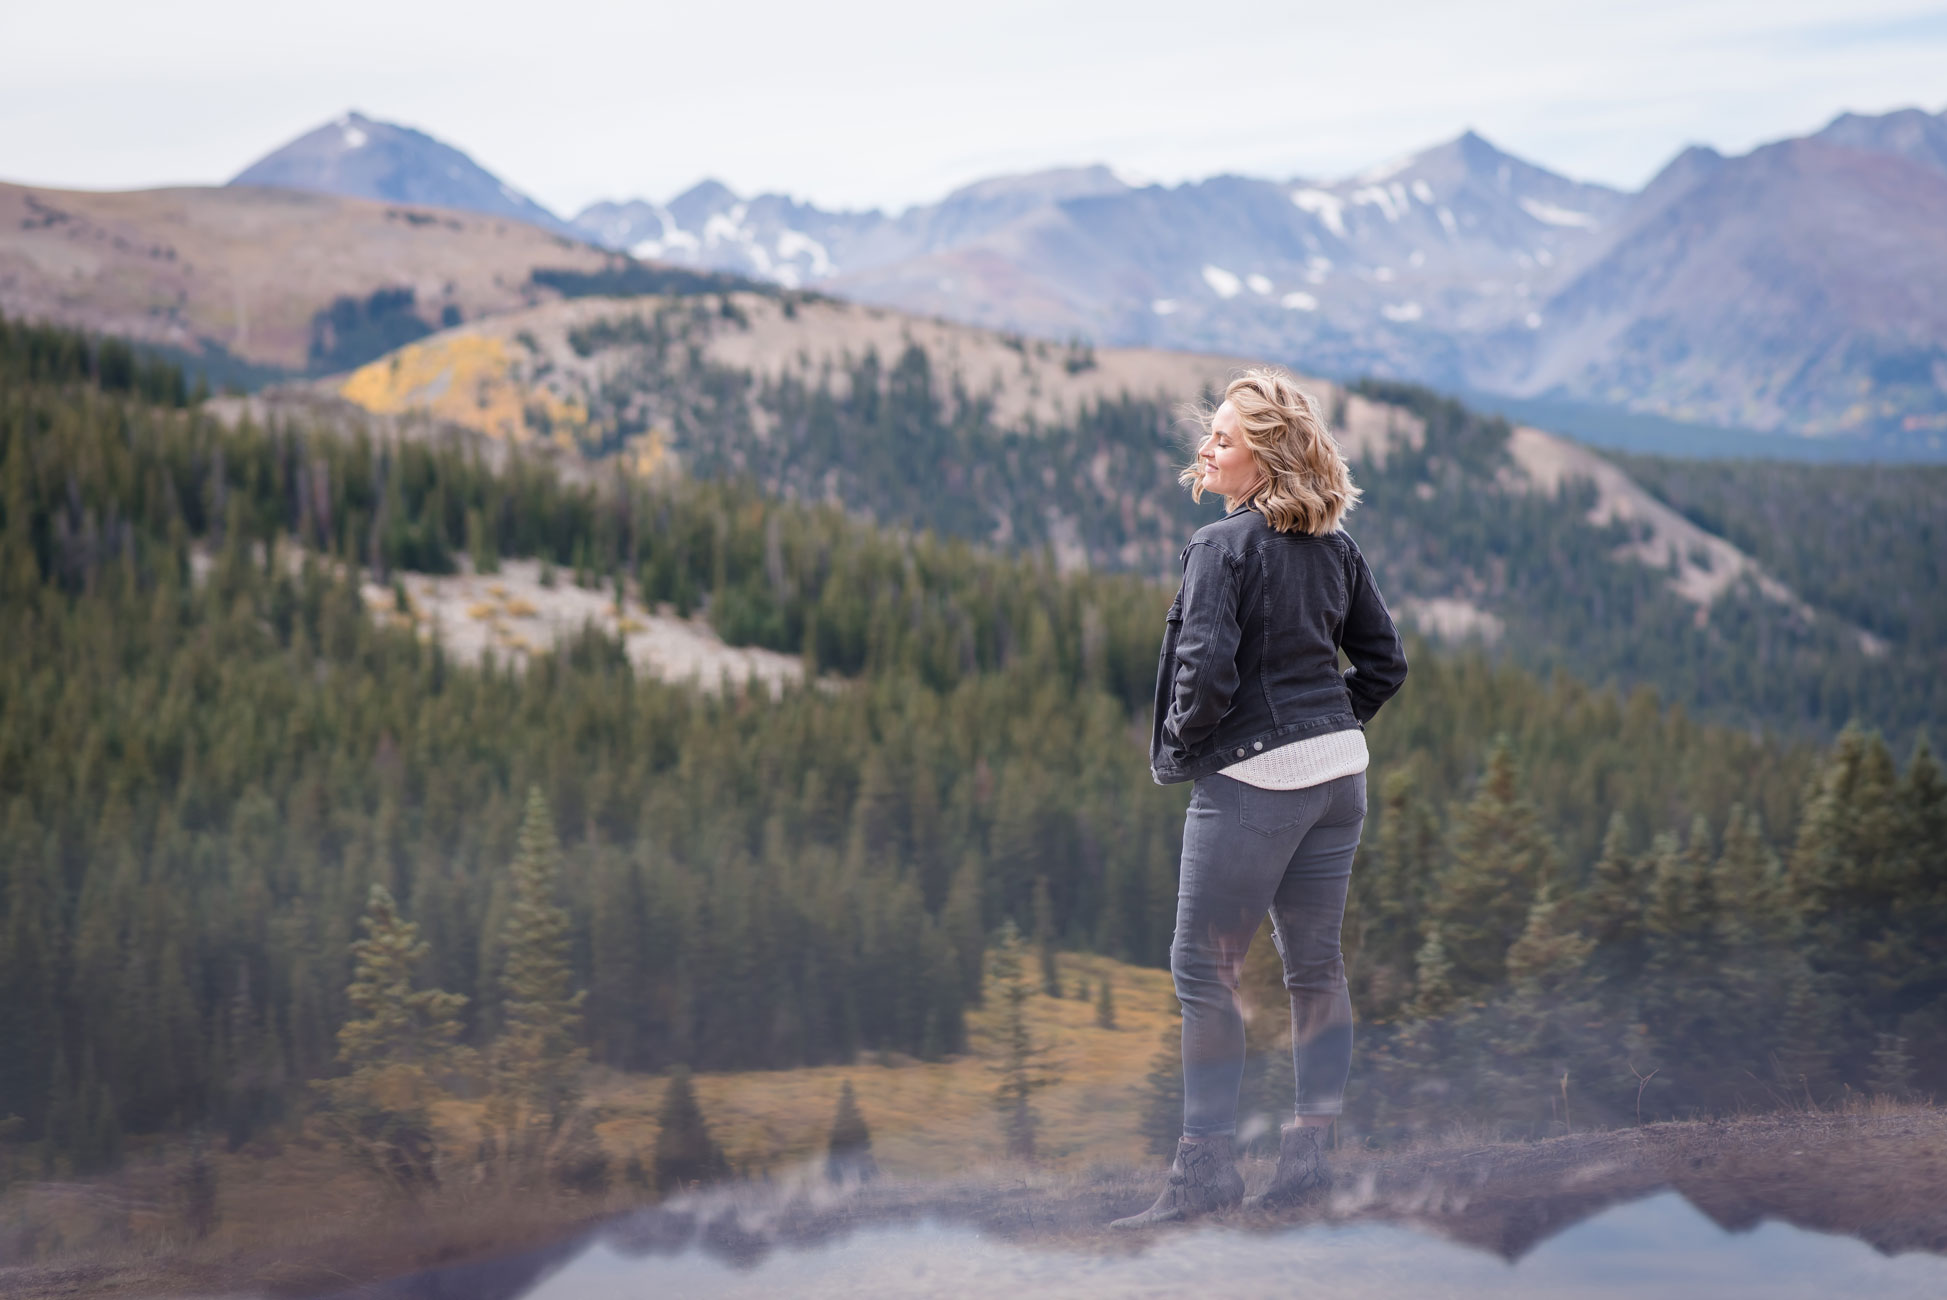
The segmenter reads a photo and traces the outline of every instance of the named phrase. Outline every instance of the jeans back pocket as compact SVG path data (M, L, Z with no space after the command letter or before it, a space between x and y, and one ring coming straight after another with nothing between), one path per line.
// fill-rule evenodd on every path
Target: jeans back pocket
M1308 817L1312 810L1308 790L1271 790L1239 781L1239 821L1243 827L1265 836L1282 834Z

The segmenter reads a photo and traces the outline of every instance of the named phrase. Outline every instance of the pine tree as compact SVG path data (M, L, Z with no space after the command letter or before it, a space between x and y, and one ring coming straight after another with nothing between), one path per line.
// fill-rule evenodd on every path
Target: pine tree
M847 1080L842 1083L828 1140L826 1171L829 1180L836 1183L852 1180L867 1180L877 1175L876 1163L872 1154L870 1134L865 1120L858 1106L851 1083Z
M976 1005L980 1002L984 988L984 967L987 939L983 915L983 889L981 863L977 855L969 853L953 876L940 917L940 929L953 950L958 966L961 988L968 991Z
M1042 991L1047 997L1058 998L1064 996L1057 961L1057 934L1047 877L1041 875L1036 881L1033 897L1035 940L1040 969Z
M371 885L361 926L365 935L350 946L355 970L344 994L351 1014L339 1028L337 1060L347 1072L317 1085L327 1101L333 1135L355 1160L407 1196L440 1183L431 1106L446 1093L444 1077L466 1065L470 1055L458 1046L462 996L437 990L415 990L415 972L429 951L415 924L402 918L389 892L380 884Z
M1629 849L1630 835L1627 820L1621 810L1612 812L1602 843L1600 854L1590 873L1589 881L1578 902L1577 911L1599 945L1612 946L1632 944L1640 937L1644 893L1638 861Z
M1828 1087L1831 1068L1830 1040L1833 1017L1818 992L1811 972L1802 960L1791 970L1786 984L1783 1011L1777 1030L1773 1059L1775 1075L1785 1097L1796 1102L1815 1101Z
M1507 965L1509 978L1516 987L1538 992L1546 988L1557 988L1579 975L1595 945L1594 941L1578 933L1568 922L1568 908L1555 898L1552 885L1545 884L1532 905L1522 935L1508 951Z
M1876 1038L1868 1081L1873 1092L1896 1099L1903 1099L1911 1093L1913 1084L1912 1058L1907 1049L1907 1039L1899 1034L1879 1033Z
M179 1182L184 1224L193 1240L204 1240L212 1234L219 1222L218 1181L214 1167L208 1158L207 1144L200 1132L192 1141L189 1163L180 1175Z
M1347 966L1353 999L1363 1016L1384 1020L1398 1013L1411 993L1426 897L1439 865L1440 832L1411 767L1396 767L1385 777L1371 851L1362 855L1354 874L1345 927L1348 935Z
M1428 926L1426 936L1416 955L1415 997L1406 1010L1410 1019L1429 1020L1445 1014L1457 1001L1453 978L1453 965L1448 957L1441 926L1436 922Z
M1459 811L1451 860L1431 892L1430 917L1438 923L1455 993L1469 999L1498 984L1505 971L1508 950L1521 934L1536 892L1554 874L1554 849L1535 812L1522 796L1511 746L1503 739L1490 748L1486 770L1474 799Z
M42 1116L39 1093L52 1066L60 1031L56 994L54 950L64 931L60 916L60 888L55 871L55 857L24 798L10 804L4 836L0 838L0 898L6 905L0 913L0 1117L16 1107L24 1123L37 1124Z
M490 1067L493 1091L488 1114L503 1132L507 1154L517 1165L537 1158L541 1146L560 1131L579 1102L581 1070L587 1055L577 1042L585 991L570 992L568 916L555 900L559 871L559 850L550 810L538 787L530 788L512 873L512 894L500 943L504 958L500 1035L491 1048Z
M694 1092L688 1067L677 1066L671 1071L658 1114L658 1130L652 1158L652 1172L657 1191L664 1195L693 1185L717 1181L729 1175L729 1168L723 1152L712 1137Z
M1147 1152L1166 1158L1172 1155L1182 1131L1184 1110L1180 1024L1172 1023L1163 1030L1146 1076L1142 1103L1139 1112L1139 1126ZM1180 1011L1173 996L1170 1000L1170 1011Z
M1115 1006L1111 980L1105 975L1101 980L1098 994L1095 1003L1095 1022L1098 1028L1113 1030L1117 1028Z
M466 516L466 541L474 573L479 574L493 574L499 571L498 548L489 530L482 512L478 507L468 509Z
M1765 840L1756 814L1747 812L1741 805L1733 805L1726 824L1722 848L1712 873L1712 893L1718 901L1719 922L1724 934L1739 943L1780 937L1788 921L1780 862Z
M1041 1067L1048 1050L1035 1042L1026 1018L1026 1003L1033 993L1024 969L1024 944L1011 919L1003 923L1000 939L989 961L992 984L989 995L997 999L999 1061L991 1067L1002 1079L995 1092L995 1105L1000 1114L1006 1152L1012 1157L1033 1162L1036 1156L1036 1131L1040 1122L1031 1102L1034 1092L1055 1082L1054 1076Z

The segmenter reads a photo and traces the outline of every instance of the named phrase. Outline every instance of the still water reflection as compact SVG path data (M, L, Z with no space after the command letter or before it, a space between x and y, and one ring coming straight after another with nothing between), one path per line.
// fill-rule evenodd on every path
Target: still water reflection
M1134 1250L1112 1253L1010 1244L965 1227L929 1223L873 1227L815 1247L770 1252L752 1264L738 1267L692 1247L674 1255L630 1255L601 1239L552 1266L532 1285L488 1289L523 1300L635 1300L639 1297L696 1297L700 1300L997 1296L1020 1300L1060 1297L1130 1300L1143 1297L1328 1295L1338 1299L1521 1297L1577 1298L1706 1297L1725 1300L1865 1296L1894 1300L1947 1297L1947 1258L1922 1252L1887 1257L1859 1240L1767 1222L1745 1232L1723 1232L1674 1191L1606 1209L1537 1245L1517 1263L1402 1227L1370 1222L1256 1233L1220 1228L1156 1233ZM455 1294L454 1278L423 1275L390 1294L428 1297ZM522 1261L532 1277L536 1260Z

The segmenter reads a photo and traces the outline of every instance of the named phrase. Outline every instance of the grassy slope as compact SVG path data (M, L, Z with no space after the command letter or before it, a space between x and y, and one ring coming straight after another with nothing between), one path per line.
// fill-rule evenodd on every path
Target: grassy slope
M894 1056L847 1066L700 1075L695 1082L704 1113L733 1165L755 1174L822 1157L841 1080L850 1079L873 1136L875 1158L891 1176L942 1179L1002 1161L1004 1151L992 1099L997 1080L987 1044L995 1010L991 1004L971 1016L972 1052L934 1065ZM1034 997L1027 1003L1032 1032L1059 1081L1036 1095L1046 1164L1060 1169L1131 1163L1143 1157L1136 1125L1147 1072L1163 1032L1177 1023L1167 972L1066 953L1059 959L1069 998ZM220 1225L196 1253L210 1261L253 1253L272 1243L287 1247L294 1261L353 1249L410 1254L426 1245L409 1233L387 1245L399 1213L338 1151L307 1128L230 1153L213 1146ZM188 1148L182 1141L134 1152L122 1173L59 1185L22 1181L0 1196L0 1260L142 1261L179 1254L186 1245L181 1183ZM523 1197L517 1211L480 1198L467 1176L481 1102L452 1100L439 1109L450 1176L445 1196L419 1210L462 1250L537 1239L617 1203L546 1193ZM618 1173L632 1153L649 1164L665 1079L598 1071L587 1100L606 1116L597 1129ZM1084 976L1093 992L1105 976L1114 983L1118 1029L1096 1028L1093 1004L1072 996ZM0 1270L0 1296L10 1292Z
M195 354L210 344L245 362L293 371L307 368L315 317L341 296L362 300L377 290L410 285L418 290L417 311L435 323L447 305L468 320L557 296L528 283L536 267L596 273L614 261L608 253L517 222L485 216L291 191L250 188L188 188L111 193L44 190L0 183L0 310L21 319L53 321Z
M875 1157L889 1173L941 1177L1002 1156L1003 1148L992 1100L996 1082L987 1037L996 1010L991 1002L968 1017L974 1051L934 1065L891 1056L891 1066L872 1064L702 1076L697 1081L699 1100L732 1164L771 1166L822 1155L842 1079L850 1079L873 1136ZM1034 1040L1050 1048L1045 1063L1058 1081L1036 1095L1044 1159L1061 1166L1139 1159L1143 1146L1135 1126L1146 1076L1162 1032L1178 1023L1168 972L1123 965L1105 958L1064 954L1060 960L1067 997L1058 1000L1036 995L1027 1004ZM652 1148L661 1080L620 1077L598 1083L590 1099L615 1116L598 1130L613 1152ZM1073 997L1079 978L1087 977L1092 994L1105 975L1114 982L1117 1029L1096 1028L1093 1005Z

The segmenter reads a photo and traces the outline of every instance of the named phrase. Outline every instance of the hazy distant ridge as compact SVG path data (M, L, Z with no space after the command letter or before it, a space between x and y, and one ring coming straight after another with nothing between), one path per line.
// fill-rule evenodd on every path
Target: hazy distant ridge
M1394 163L1336 181L1273 181L1228 175L1173 187L1128 185L1102 166L986 180L900 214L827 212L774 194L746 198L709 181L668 202L597 203L574 220L593 239L646 256L750 274L987 325L1113 342L1265 354L1338 374L1374 373L1520 395L1566 397L1694 420L1771 430L1940 442L1947 428L1947 117L1911 109L1876 117L1846 114L1809 139L1783 141L1732 159L1700 147L1683 152L1637 195L1570 180L1505 153L1472 132Z

